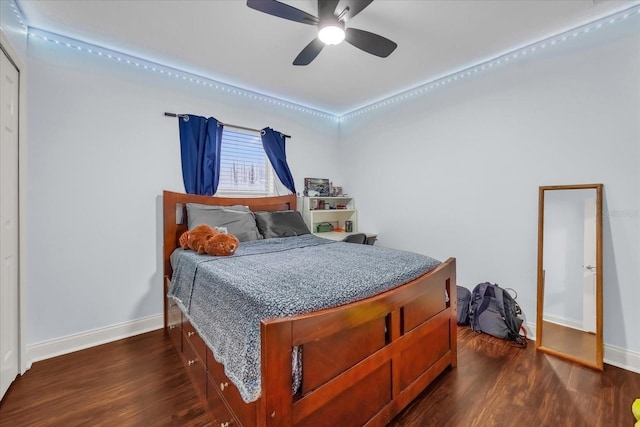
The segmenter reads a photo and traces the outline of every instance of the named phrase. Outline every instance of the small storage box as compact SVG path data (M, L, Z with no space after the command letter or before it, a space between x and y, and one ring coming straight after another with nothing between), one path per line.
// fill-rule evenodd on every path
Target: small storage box
M333 225L327 222L323 223L321 223L316 226L316 232L328 232L333 230Z

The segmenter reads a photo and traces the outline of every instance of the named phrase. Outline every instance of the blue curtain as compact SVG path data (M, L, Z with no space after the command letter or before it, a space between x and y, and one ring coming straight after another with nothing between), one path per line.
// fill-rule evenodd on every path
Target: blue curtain
M218 186L220 174L220 155L223 126L213 117L208 118L192 115L185 117L179 117L179 126L183 180L186 193L190 194L209 195L215 194Z
M261 137L264 149L277 175L286 188L290 190L292 193L296 193L294 181L286 160L285 141L284 135L269 128L262 129Z

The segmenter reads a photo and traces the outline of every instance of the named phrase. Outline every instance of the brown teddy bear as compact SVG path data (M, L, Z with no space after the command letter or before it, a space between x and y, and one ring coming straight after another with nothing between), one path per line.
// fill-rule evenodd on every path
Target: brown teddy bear
M201 224L183 233L179 239L180 246L184 249L190 249L200 254L206 254L214 256L229 256L234 254L239 245L238 239L233 234L225 234L205 224Z

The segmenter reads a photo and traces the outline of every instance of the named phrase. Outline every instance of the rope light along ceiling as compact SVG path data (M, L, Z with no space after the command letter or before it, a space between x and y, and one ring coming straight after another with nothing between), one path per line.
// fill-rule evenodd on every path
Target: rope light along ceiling
M17 5L16 5L14 0L9 1L9 5L11 8L16 21L20 24L20 27L26 32L24 33L28 32L28 28L25 22L26 20L22 12Z
M338 122L342 122L419 96L423 96L433 90L445 86L473 75L543 51L547 50L568 40L594 32L611 25L631 19L640 19L640 5L636 5L625 10L595 20L583 25L533 43L425 83L410 89L366 105L340 115L318 110L276 97L245 89L192 73L105 48L25 25L26 20L15 2L11 0L10 4L18 21L31 38L42 40L73 49L83 53L99 56L151 72L205 87L273 105L290 110Z
M402 102L410 98L426 94L430 91L495 67L545 50L571 39L597 31L604 27L630 19L640 19L640 4L628 9L612 14L589 23L541 40L493 58L433 80L413 88L356 109L339 117L338 121L345 121L351 118L359 116L387 106Z
M243 97L318 117L337 121L338 117L332 114L317 110L291 102L275 97L252 91L228 84L206 77L123 53L91 44L36 28L29 27L28 32L30 38L50 42L57 45L73 49L83 53L91 54L144 70L205 87L215 90Z

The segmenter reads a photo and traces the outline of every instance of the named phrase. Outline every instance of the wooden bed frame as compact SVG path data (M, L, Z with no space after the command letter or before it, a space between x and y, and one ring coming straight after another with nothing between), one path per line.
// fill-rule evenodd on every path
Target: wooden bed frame
M223 427L238 426L384 426L419 394L440 374L457 363L456 328L456 278L455 259L451 258L421 277L393 289L360 301L330 309L284 318L268 319L261 322L261 367L262 382L261 397L256 401L245 404L233 383L225 376L223 366L218 363L174 301L166 297L172 271L169 257L176 247L178 238L186 229L186 203L198 203L214 205L246 205L255 211L271 211L296 209L296 195L262 198L225 198L190 195L163 191L164 228L164 272L165 330L172 339L197 392L206 406L214 425ZM302 348L303 379L300 390L292 395L292 349L295 345Z

